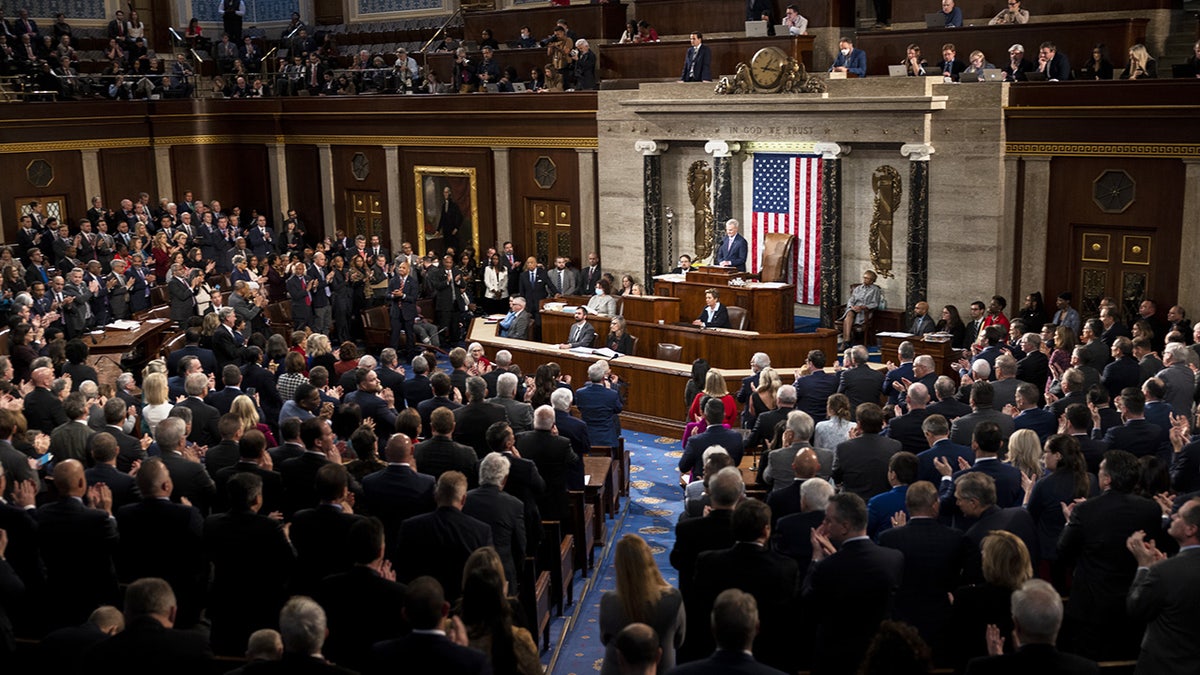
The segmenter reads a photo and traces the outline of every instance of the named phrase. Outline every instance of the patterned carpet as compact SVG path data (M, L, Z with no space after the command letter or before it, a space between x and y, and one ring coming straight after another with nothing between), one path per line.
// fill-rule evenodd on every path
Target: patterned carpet
M569 610L568 620L556 619L552 628L552 648L543 659L549 675L584 675L600 671L605 648L600 641L598 621L600 598L603 592L616 588L612 560L614 543L627 533L638 533L648 542L665 579L677 586L676 573L667 559L674 542L674 526L682 509L682 491L678 486L678 473L675 468L681 453L679 439L664 438L643 433L626 431L622 434L631 453L630 499L622 502L617 521L609 521L610 534L602 556L598 550L596 567L588 579L576 579L576 603Z

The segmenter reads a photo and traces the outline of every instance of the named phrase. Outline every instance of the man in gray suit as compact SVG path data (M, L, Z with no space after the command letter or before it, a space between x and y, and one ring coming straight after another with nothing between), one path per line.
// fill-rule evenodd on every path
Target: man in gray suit
M551 288L551 293L556 297L573 293L577 289L579 281L579 277L578 273L574 268L568 267L568 258L560 256L555 260L555 268L549 272L549 281Z
M506 372L499 375L496 385L497 397L488 399L487 402L499 405L505 409L507 419L514 433L519 433L532 429L533 417L533 410L530 404L515 399L518 382L517 376L512 373Z
M532 338L530 331L532 320L530 313L526 309L526 300L520 296L510 297L510 312L500 323L500 336L523 340Z
M202 278L198 270L188 270L184 265L174 265L172 272L172 277L168 285L168 293L170 301L170 318L181 326L186 324L188 319L196 314L197 305L195 294Z
M497 452L491 452L482 459L479 466L479 487L467 492L463 512L489 525L496 550L500 557L511 586L515 591L519 578L517 563L524 564L526 552L526 530L524 520L524 506L521 500L503 491L510 469L510 463L505 456Z
M595 330L588 321L586 317L587 313L583 307L577 307L574 311L573 317L575 321L569 329L567 342L557 345L561 349L570 349L580 347L589 347L593 346L596 334Z
M67 339L79 336L88 328L93 319L90 304L91 299L98 289L95 284L85 285L83 281L83 269L75 268L68 273L67 283L63 286L63 310Z
M868 402L878 404L885 376L883 372L872 369L868 364L868 352L864 346L859 345L854 347L850 350L853 366L841 371L838 392L846 395L849 399L852 410L856 410L860 404Z
M1188 347L1180 343L1173 343L1165 348L1163 362L1165 367L1155 375L1164 383L1166 390L1163 400L1170 404L1174 410L1186 413L1190 408L1195 387L1194 375L1188 365Z
M64 410L69 420L53 430L51 434L49 450L57 460L76 459L86 466L92 462L87 450L90 437L95 433L88 424L89 408L84 394L78 391L69 395L63 405Z
M1135 674L1200 672L1200 641L1194 639L1200 632L1200 614L1195 609L1200 602L1200 498L1193 498L1184 504L1172 517L1168 532L1179 544L1181 552L1169 559L1151 542L1146 541L1144 532L1135 532L1127 541L1127 547L1136 559L1138 566L1126 603L1128 613L1132 619L1147 623Z
M126 264L124 260L114 259L111 265L112 272L107 278L110 311L113 319L130 319L129 291L134 279L125 277Z

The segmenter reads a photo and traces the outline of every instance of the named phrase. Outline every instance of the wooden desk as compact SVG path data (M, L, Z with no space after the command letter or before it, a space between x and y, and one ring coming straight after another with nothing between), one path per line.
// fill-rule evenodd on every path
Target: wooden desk
M580 459L584 462L584 469L587 480L584 491L588 502L595 507L595 516L593 523L595 545L602 548L605 542L606 518L615 516L615 483L613 479L613 461L606 457L585 456Z
M620 307L619 313L628 321L648 323L657 323L661 321L665 323L678 323L681 319L679 298L668 296L623 296L618 299Z
M677 79L681 76L684 60L690 44L685 41L636 44L605 44L598 49L600 79ZM758 50L768 46L778 47L811 70L814 36L797 36L706 39L703 43L710 47L712 55L711 70L715 82L721 75L733 75L738 63L748 62Z
M888 336L880 336L881 361L885 362L896 359L897 351L899 344L907 339L911 341L914 347L915 355L929 355L934 359L936 372L940 375L945 375L957 380L959 376L957 368L955 364L961 356L960 351L953 348L950 342L926 342L918 337L912 336L907 338Z
M941 45L948 42L956 43L960 60L974 50L981 50L992 64L1002 67L1008 64L1008 47L1015 43L1025 45L1025 57L1036 64L1038 47L1042 42L1051 41L1057 45L1059 51L1067 56L1073 70L1079 70L1090 57L1095 43L1105 43L1119 63L1130 46L1145 41L1148 19L1134 18L1062 22L1040 22L1014 26L979 26L950 29L894 30L859 33L856 46L866 52L868 61L867 75L887 75L887 66L901 63L905 57L907 44L914 43L920 46L931 66L940 60Z
M721 303L747 309L747 328L762 333L790 333L794 330L793 308L796 289L794 285L770 286L751 284L744 286L731 286L716 284L690 272L687 276L673 275L661 275L655 278L655 293L681 298L681 320L690 321L699 316L705 305L704 296L706 289L715 288L719 290Z
M89 347L88 363L96 369L99 380L98 384L115 384L116 380L123 371L121 363L122 356L127 353L137 351L141 354L139 361L144 362L158 357L160 350L173 323L168 320L158 323L142 322L140 327L134 330L125 330L105 329L102 335L85 335L81 337Z
M1097 12L1167 9L1173 8L1172 0L1055 0L1049 3L1038 3L1036 13L1037 21L1044 21L1054 15L1077 14ZM892 0L892 23L919 22L924 25L925 14L938 10L937 3L931 3L926 0ZM983 0L982 4L972 4L969 9L958 3L958 7L963 10L964 26L984 24L1006 7L1004 0ZM637 4L640 9L645 0L639 0ZM1025 43L1026 49L1031 49L1029 44ZM1034 10L1032 5L1026 9ZM860 38L865 34L860 32ZM1119 52L1109 52L1114 55Z
M528 26L534 39L540 40L552 34L558 19L565 19L578 36L597 43L618 41L625 29L627 5L610 2L603 5L576 5L564 7L525 7L501 10L479 11L466 11L463 16L465 41L479 41L482 29L490 29L495 39L502 44L519 38L521 26Z
M693 31L708 33L744 32L746 3L741 0L705 0L702 11L698 11L696 0L637 0L635 7L638 20L647 20L660 35L685 35ZM809 30L820 27L834 27L852 25L854 20L854 0L810 0L801 5L803 16L809 20ZM773 10L773 23L779 23L787 5L795 0L772 0Z
M610 360L610 367L626 384L627 400L620 416L623 428L676 436L682 433L686 414L683 393L691 372L691 363L677 363L633 356ZM478 317L471 325L468 340L481 342L490 358L499 349L509 350L524 373L533 373L539 365L552 361L559 364L563 373L571 376L572 387L577 388L587 381L586 369L600 357L576 354L541 343L498 337L496 324L490 324ZM741 379L752 374L749 369L722 369L728 390L735 391L740 387ZM801 361L787 363L774 359L783 373L790 373Z
M770 334L718 329L704 329L686 324L652 323L627 321L627 331L638 338L637 356L654 356L658 342L676 344L682 346L681 363L686 365L698 358L706 358L713 367L724 369L745 368L755 351L770 354L773 363L797 367L802 364L811 349L821 349L829 358L836 353L836 330L822 328L813 333L776 333ZM571 314L543 309L540 314L542 323L542 339L549 347L566 342L574 318ZM603 346L608 335L610 318L600 316L589 316L589 321L597 333L597 345Z

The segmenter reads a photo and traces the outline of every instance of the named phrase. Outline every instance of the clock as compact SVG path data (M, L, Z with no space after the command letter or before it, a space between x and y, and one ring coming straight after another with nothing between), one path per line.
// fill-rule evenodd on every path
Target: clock
M53 168L46 160L40 159L35 159L26 167L26 176L29 183L35 187L42 188L49 186L52 182L54 178L54 172Z
M370 170L370 163L364 153L357 153L352 157L351 164L351 171L356 180L363 181L369 176Z
M540 156L535 163L534 167L535 181L540 188L545 189L551 189L557 181L557 168L553 160L546 156Z
M777 91L782 85L784 77L784 70L789 62L789 56L782 50L774 46L761 49L755 53L750 62L750 76L755 86L759 91L772 92Z
M1093 187L1093 201L1102 212L1109 213L1123 213L1135 200L1135 182L1124 170L1107 170L1095 179Z

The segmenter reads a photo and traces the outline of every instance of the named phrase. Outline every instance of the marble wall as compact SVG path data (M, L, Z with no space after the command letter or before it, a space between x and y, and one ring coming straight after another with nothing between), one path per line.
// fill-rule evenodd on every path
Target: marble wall
M896 210L893 237L893 278L880 280L891 309L905 305L911 162L929 145L928 299L932 305L968 305L972 300L1000 293L1013 296L1013 242L1004 236L1006 217L1003 111L1008 85L943 84L936 78L868 78L830 82L827 95L716 96L705 84L643 84L639 90L600 92L598 113L600 238L607 271L640 273L644 266L642 227L642 155L634 148L638 140L653 140L669 146L662 156L663 204L675 210L676 252L687 250L692 241L693 218L686 185L686 169L698 159L714 162L703 146L711 139L739 143L744 150L734 155L734 215L744 221L750 216L750 151L813 152L815 143L837 143L851 151L843 156L843 252L840 260L824 262L842 266L843 295L869 265L868 233L873 211L872 173L883 164L898 171L905 191ZM797 306L798 313L816 315L817 307Z

